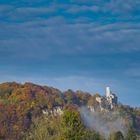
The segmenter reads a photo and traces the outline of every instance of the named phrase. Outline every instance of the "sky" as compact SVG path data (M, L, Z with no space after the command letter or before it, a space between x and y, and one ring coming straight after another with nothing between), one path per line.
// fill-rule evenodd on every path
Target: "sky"
M39 84L52 86L60 89L63 91L68 89L77 90L81 90L89 92L92 94L99 93L104 96L105 92L105 87L110 86L113 92L116 93L121 103L130 105L136 107L140 107L140 0L62 0L0 0L0 82L15 81L23 83L26 82L31 82Z

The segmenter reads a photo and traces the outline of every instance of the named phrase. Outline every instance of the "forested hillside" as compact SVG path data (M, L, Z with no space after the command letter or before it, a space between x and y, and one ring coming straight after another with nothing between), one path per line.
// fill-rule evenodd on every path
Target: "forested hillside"
M3 140L65 140L102 140L106 139L113 140L138 140L140 131L140 108L134 108L120 104L117 105L114 109L107 112L101 112L99 109L99 105L95 98L101 95L97 94L90 94L85 92L68 90L63 92L58 89L46 86L42 86L31 83L22 84L14 82L8 82L0 84L0 139ZM92 115L88 109L89 106L96 108L95 112L98 112L98 116L102 116L101 118L106 122L111 122L112 117L108 119L108 114L116 112L119 117L123 118L125 125L127 129L125 135L121 130L116 132L112 132L106 137L104 131L100 131L100 125L94 124L94 120L89 122L93 123L91 128L86 120L85 122L84 115L91 116ZM81 113L81 108L86 108L85 114ZM113 123L108 123L106 127L110 127ZM92 117L95 118L95 115Z

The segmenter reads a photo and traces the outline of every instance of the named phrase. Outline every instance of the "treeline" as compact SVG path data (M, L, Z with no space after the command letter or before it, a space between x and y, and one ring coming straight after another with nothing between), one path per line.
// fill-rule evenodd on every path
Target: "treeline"
M8 82L6 83L0 84L0 139L3 140L23 140L21 139L38 140L79 140L83 139L96 140L105 139L100 134L96 132L85 127L81 119L78 111L76 108L79 106L95 106L98 110L98 104L95 99L100 94L91 95L88 93L80 91L75 91L69 90L62 92L58 89L46 86L41 86L30 83L21 84L14 82ZM127 120L131 129L130 133L134 134L138 134L140 129L140 110L131 108L127 106L119 105L115 110L122 112L122 115L126 116L126 120ZM64 108L64 115L55 117L43 115L41 110L46 109L50 110L57 106L60 106ZM110 136L110 140L115 140L114 135L117 137L119 135L120 137L120 132L115 132Z

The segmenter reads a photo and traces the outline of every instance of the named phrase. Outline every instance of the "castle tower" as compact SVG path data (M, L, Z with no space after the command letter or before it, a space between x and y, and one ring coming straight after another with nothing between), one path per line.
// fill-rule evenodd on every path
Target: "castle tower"
M106 97L108 97L112 94L111 93L110 87L106 87Z
M115 104L116 106L117 104L117 96L115 94L114 95L110 89L110 87L106 87L106 98L112 110Z

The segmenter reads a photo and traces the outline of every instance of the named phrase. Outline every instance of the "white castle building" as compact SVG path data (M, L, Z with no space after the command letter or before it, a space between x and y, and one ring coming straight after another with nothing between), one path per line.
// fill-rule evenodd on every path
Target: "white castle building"
M110 89L110 87L106 87L106 98L110 105L111 105L111 109L114 107L112 106L117 104L117 96L115 94L114 95Z
M106 87L106 96L98 97L96 97L96 101L99 103L101 111L105 109L113 109L116 104L117 106L117 101L118 103L117 99L118 100L116 95L113 93L112 92L110 88L111 87Z

